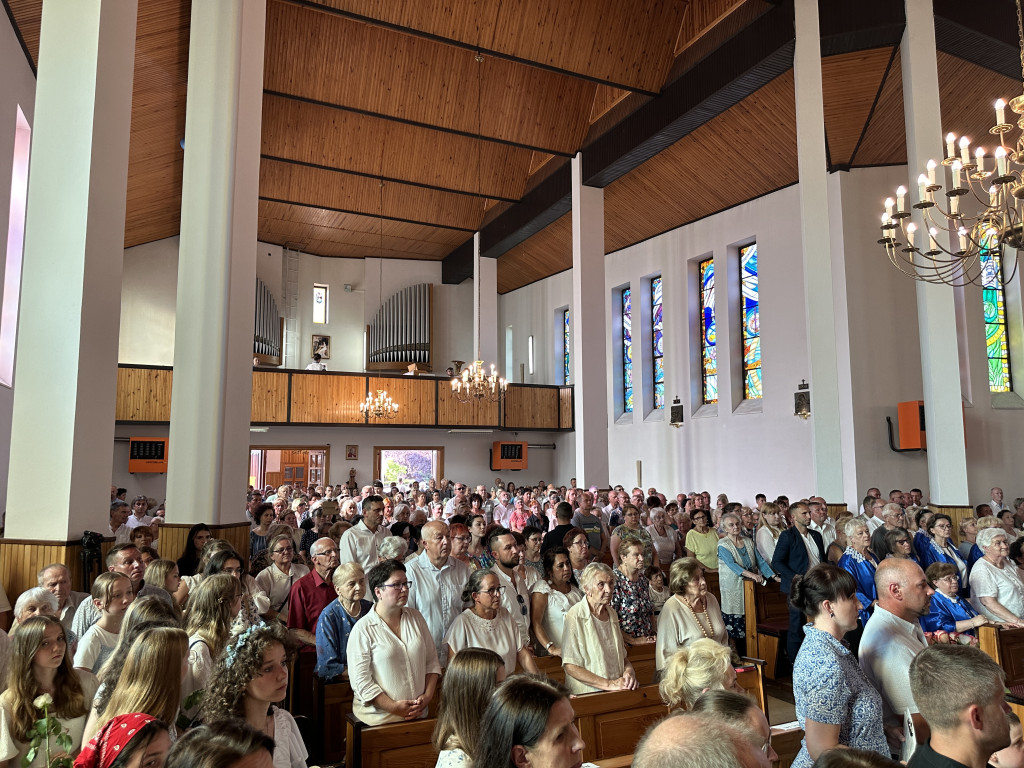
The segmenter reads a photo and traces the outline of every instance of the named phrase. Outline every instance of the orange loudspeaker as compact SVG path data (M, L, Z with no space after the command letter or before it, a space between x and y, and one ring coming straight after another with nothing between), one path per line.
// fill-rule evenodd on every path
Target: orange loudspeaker
M141 473L167 473L168 438L160 438L146 437L144 438L130 438L129 469L130 474Z
M898 415L899 445L901 450L916 449L927 449L924 401L909 401L898 403Z
M491 459L491 470L524 470L528 468L528 451L526 442L507 442L497 441L492 444Z

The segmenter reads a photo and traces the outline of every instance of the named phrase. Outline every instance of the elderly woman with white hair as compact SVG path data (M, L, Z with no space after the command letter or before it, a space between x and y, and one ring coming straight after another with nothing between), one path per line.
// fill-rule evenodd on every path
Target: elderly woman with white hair
M378 547L378 561L381 562L393 559L401 561L405 561L409 546L408 540L400 536L388 536L383 539Z
M837 564L841 568L852 575L857 585L856 596L860 605L858 615L862 625L866 624L877 602L877 592L875 584L875 572L880 560L869 548L871 535L868 524L861 516L848 519L844 526L844 532L847 537L847 547Z
M991 620L1008 627L1024 625L1024 586L1017 574L1015 565L1008 557L1009 548L1005 531L998 526L979 531L976 544L984 552L984 556L975 563L970 575L971 603L978 612Z
M763 585L770 579L781 580L757 550L753 540L743 535L741 517L734 513L726 513L720 521L726 535L718 543L719 573L722 615L729 635L738 644L741 655L745 650L745 597L743 580L751 580Z
M615 577L611 569L603 563L591 563L583 570L580 581L585 598L574 605L565 615L562 638L562 658L566 684L572 694L581 694L601 691L634 690L638 685L633 667L626 655L626 650L617 615L611 605L615 587Z
M32 617L37 615L52 616L56 617L59 607L58 597L44 587L35 587L27 590L21 594L15 602L13 614L13 621L10 634L14 633L20 625ZM72 652L76 649L78 640L77 636L68 630L64 630L68 647Z

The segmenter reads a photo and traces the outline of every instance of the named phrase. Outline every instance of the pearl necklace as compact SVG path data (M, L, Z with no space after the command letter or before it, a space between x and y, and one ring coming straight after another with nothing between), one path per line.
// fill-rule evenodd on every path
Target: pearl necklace
M710 636L704 622L700 620L698 613L685 597L680 596L681 599L687 607L701 631L704 638L710 638ZM700 612L704 616L708 626L712 626L708 612L707 603L705 602L704 610Z

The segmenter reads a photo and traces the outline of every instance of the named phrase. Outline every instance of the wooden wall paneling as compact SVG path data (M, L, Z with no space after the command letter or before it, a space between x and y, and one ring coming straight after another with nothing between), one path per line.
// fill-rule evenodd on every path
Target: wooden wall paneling
M168 522L160 526L159 546L158 550L163 559L177 560L184 553L189 531L193 524L189 523L172 523Z
M573 411L574 405L574 389L570 386L562 386L559 391L559 416L558 425L560 429L574 429Z
M440 260L468 238L464 231L389 220L383 221L383 243L380 218L261 200L258 209L258 233L262 241L280 244L289 243L301 243L303 251L322 256L358 258L373 257L431 260Z
M393 424L435 426L436 410L433 379L414 377L370 377L368 383L370 395L375 395L377 390L386 391L400 407L395 419L384 419L368 418L368 424Z
M292 379L291 423L362 423L364 419L359 412L359 405L366 397L366 376L326 375L319 373L293 373Z
M499 427L499 410L497 402L483 401L477 401L469 403L461 403L455 396L448 381L439 381L437 387L437 424L442 426L465 427Z
M172 371L168 369L136 368L119 367L117 373L117 389L115 413L115 419L119 421L138 421L169 422L170 418L172 379Z
M18 596L27 589L38 586L37 574L44 567L53 563L63 563L71 570L72 590L82 591L80 544L57 541L43 541L12 539L0 539L0 580L13 607Z
M288 411L288 386L290 374L273 372L253 371L251 422L256 423L286 423Z
M509 386L505 396L503 427L507 429L559 429L559 389L552 387Z
M228 541L243 559L243 566L247 569L250 552L250 537L251 525L247 522L227 524L211 524L210 527L215 537Z

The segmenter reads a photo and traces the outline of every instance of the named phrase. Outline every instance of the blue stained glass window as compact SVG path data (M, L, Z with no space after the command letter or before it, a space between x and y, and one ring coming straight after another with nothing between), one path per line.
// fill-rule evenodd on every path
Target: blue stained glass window
M1001 247L998 243L991 242L987 236L980 251L981 273L988 368L989 387L991 392L1008 392L1012 390L1006 317L1005 292L1002 280Z
M570 352L571 348L570 343L570 312L568 308L563 311L563 384L570 384L571 371Z
M632 348L631 313L631 291L628 287L622 290L621 301L622 347L623 412L628 413L633 412Z
M662 279L659 275L651 280L651 302L652 312L651 316L652 338L653 382L654 409L664 409L664 380L663 325Z
M762 399L761 356L759 321L759 304L757 244L753 243L740 249L739 253L741 285L741 313L743 349L744 399Z
M700 321L700 330L701 334L700 345L702 361L702 399L705 404L718 403L717 386L717 367L714 287L714 260L710 258L699 263L700 295L701 312Z

